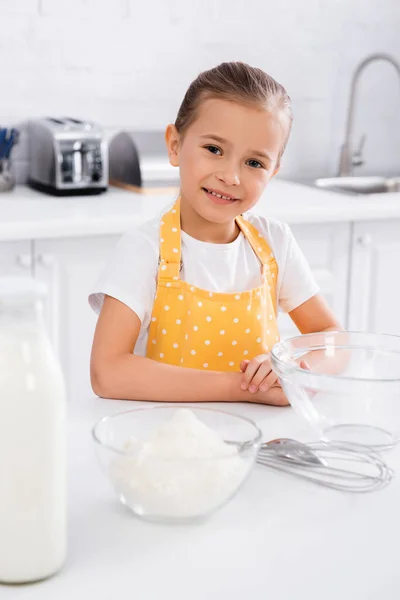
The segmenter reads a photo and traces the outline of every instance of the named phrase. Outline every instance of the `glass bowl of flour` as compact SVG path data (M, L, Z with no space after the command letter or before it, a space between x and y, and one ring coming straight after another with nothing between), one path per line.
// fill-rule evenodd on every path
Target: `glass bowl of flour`
M249 419L217 409L163 405L128 410L102 418L93 428L92 433L99 462L120 501L141 518L154 521L169 522L188 522L206 518L229 502L243 485L255 463L262 435L256 424Z

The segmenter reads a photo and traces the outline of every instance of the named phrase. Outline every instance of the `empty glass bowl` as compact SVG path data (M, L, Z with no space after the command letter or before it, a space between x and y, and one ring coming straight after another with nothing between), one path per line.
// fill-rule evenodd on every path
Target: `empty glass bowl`
M400 439L400 337L380 334L348 332L327 332L299 336L277 343L272 351L273 367L290 402L297 414L307 421L320 439L361 444L376 450L383 450L394 446Z
M149 520L167 522L185 522L205 518L226 504L236 494L247 478L255 462L260 445L261 433L257 426L249 419L215 409L163 405L132 409L102 418L94 427L92 431L98 459L118 498L138 516Z

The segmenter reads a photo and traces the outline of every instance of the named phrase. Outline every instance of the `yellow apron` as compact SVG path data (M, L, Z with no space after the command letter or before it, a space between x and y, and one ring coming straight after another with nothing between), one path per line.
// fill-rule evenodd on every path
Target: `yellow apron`
M239 293L217 293L198 288L180 279L181 250L180 200L179 198L173 208L162 216L160 228L160 260L157 287L149 331L146 356L157 361L184 367L222 371L239 371L241 361L269 351L279 338L276 316L276 287L278 267L270 247L256 228L241 216L236 218L236 222L258 258L262 266L262 282L259 287Z

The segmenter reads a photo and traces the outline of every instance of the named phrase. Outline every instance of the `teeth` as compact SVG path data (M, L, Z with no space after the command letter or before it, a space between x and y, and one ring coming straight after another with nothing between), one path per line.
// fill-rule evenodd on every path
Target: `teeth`
M209 194L210 193L215 196L219 198L225 199L228 200L232 200L232 198L228 197L225 196L217 193L213 191L209 190Z

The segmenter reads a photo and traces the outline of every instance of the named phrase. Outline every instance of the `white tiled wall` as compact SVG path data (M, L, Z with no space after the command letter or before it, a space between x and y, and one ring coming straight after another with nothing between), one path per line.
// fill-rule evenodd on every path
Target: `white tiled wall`
M175 0L0 0L0 123L16 123L35 116L67 114L97 120L110 131L125 127L132 129L161 129L174 117L187 86L197 73L224 60L243 60L263 68L285 85L293 100L295 122L283 169L283 176L304 179L336 172L339 146L342 140L351 73L358 62L369 53L378 51L390 53L400 61L400 0ZM360 85L355 134L367 133L366 164L360 171L400 173L400 81L391 65L377 63L366 70ZM27 160L23 143L18 150L18 161Z

